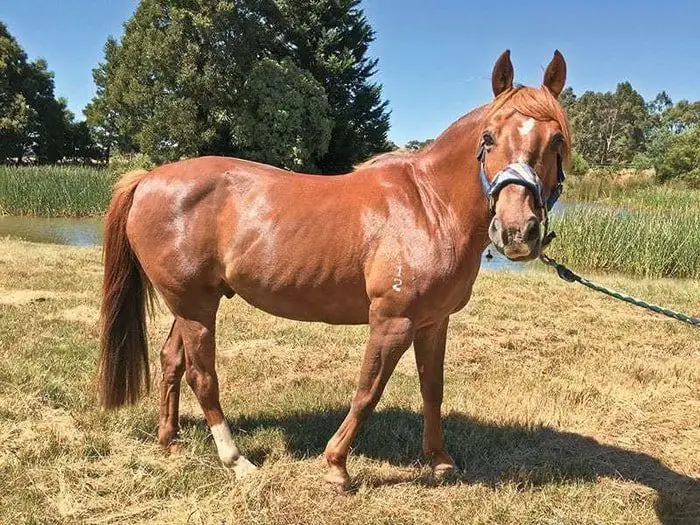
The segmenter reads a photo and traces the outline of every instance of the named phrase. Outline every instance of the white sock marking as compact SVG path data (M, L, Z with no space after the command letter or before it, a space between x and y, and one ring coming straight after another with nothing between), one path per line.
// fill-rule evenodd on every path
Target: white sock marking
M232 467L241 455L234 441L230 430L225 420L220 423L212 426L210 428L217 448L218 454L223 464L228 467Z

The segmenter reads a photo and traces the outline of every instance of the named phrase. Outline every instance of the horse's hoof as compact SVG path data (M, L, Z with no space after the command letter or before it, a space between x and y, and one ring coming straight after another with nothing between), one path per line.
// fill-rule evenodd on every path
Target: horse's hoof
M455 464L449 463L440 463L433 466L433 475L436 480L441 481L447 481L455 478L459 473L459 471Z
M185 450L185 446L181 443L172 443L165 448L165 449L168 454L172 456L174 456L181 455Z
M235 461L232 467L235 473L237 478L241 478L248 475L253 473L259 469L243 456L239 456Z
M348 492L350 487L350 480L349 475L338 468L331 467L331 470L323 477L327 488L334 492L343 494Z

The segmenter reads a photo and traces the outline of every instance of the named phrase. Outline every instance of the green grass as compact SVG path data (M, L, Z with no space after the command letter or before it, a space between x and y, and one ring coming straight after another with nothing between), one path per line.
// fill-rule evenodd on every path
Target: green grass
M186 384L182 385L180 452L167 456L156 444L159 348L167 336L171 318L163 312L149 325L150 355L154 389L140 404L108 414L97 407L93 381L98 345L96 326L101 276L100 248L83 249L0 240L0 523L384 524L388 523L573 524L697 524L700 520L700 443L698 439L700 358L696 329L564 283L550 272L481 272L468 308L452 316L446 353L444 418L447 446L462 471L451 483L435 483L420 456L421 405L416 368L411 350L401 360L373 417L361 432L348 463L355 490L349 495L337 495L323 488L324 467L318 457L345 414L355 386L368 328L292 322L270 316L236 299L222 302L217 325L217 366L223 406L242 451L262 469L241 481L220 466L202 411ZM697 314L700 280L635 279L598 275L607 285Z
M113 180L108 171L89 167L47 166L28 167L0 166L0 215L22 215L71 217L94 216L104 213L108 204Z
M700 278L700 206L676 207L669 211L662 208L649 209L641 211L592 205L571 205L563 215L553 219L553 228L558 236L547 250L548 254L575 268L584 268L649 277Z

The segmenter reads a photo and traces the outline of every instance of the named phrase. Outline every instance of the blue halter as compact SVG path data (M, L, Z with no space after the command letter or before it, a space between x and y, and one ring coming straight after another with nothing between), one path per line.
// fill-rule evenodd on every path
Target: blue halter
M485 171L486 148L482 147L477 155L480 165L479 175L484 194L488 200L491 213L495 213L495 202L499 192L507 185L514 184L523 186L531 192L539 209L550 211L562 193L565 176L562 165L561 156L557 155L557 183L546 200L544 196L545 192L543 184L536 172L528 163L516 163L510 164L497 173L493 180L489 181Z

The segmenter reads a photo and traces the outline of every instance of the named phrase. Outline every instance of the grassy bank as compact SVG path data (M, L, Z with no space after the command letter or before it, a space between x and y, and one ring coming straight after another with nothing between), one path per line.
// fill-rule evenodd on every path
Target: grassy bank
M223 303L219 318L217 359L224 407L243 451L263 468L256 475L240 481L219 466L212 439L190 390L183 384L181 452L167 457L156 447L156 391L135 407L112 414L96 409L93 378L98 343L95 328L101 272L99 249L81 249L0 241L0 523L365 523L613 524L696 523L700 520L699 407L700 355L696 329L624 305L563 282L550 273L482 273L469 307L453 317L448 340L444 413L448 446L463 472L452 484L436 485L420 461L421 403L412 353L404 355L375 414L361 434L348 466L356 481L355 494L341 496L324 491L319 453L342 419L355 385L367 328L295 323L268 316L235 299ZM602 281L654 301L699 313L700 281L636 280L609 276ZM163 313L150 326L152 376L158 377L157 350L167 335L170 319Z
M26 167L0 166L0 214L11 215L57 216L64 217L93 216L102 214L108 205L111 190L112 178L107 171L88 167L48 166Z
M572 203L589 202L620 206L632 209L646 210L651 209L661 209L670 210L685 209L692 206L700 207L700 190L694 190L680 186L662 185L655 181L653 174L648 171L637 172L633 171L624 171L617 173L613 172L607 173L592 172L583 176L572 176L567 179L565 191L563 195L566 202Z
M618 272L633 275L656 277L700 278L700 191L679 187L655 184L652 172L621 172L605 174L594 173L581 177L570 177L564 193L568 207L563 216L554 218L554 228L559 236L547 252L576 268Z

